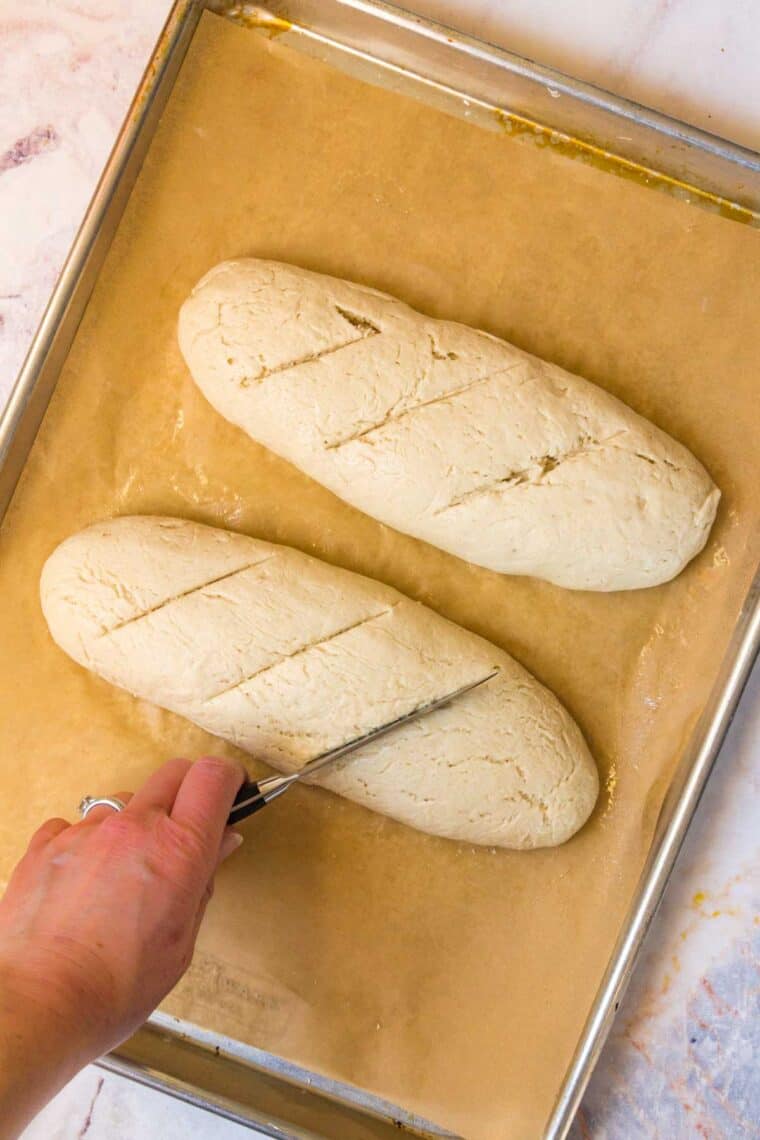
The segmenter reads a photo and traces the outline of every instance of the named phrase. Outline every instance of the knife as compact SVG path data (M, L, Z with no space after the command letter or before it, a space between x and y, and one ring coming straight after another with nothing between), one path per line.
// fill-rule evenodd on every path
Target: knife
M296 783L338 759L354 752L369 743L448 704L490 680L498 674L499 670L495 669L487 675L433 700L423 703L412 710L353 739L321 754L309 761L299 770L291 774L268 777L258 781L245 781L236 795L228 820L228 825L233 825L259 810L286 791Z

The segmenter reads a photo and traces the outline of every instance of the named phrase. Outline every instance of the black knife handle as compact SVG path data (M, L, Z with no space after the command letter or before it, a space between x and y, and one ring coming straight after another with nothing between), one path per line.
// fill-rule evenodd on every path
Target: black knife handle
M268 801L261 796L259 785L256 781L250 781L246 780L242 785L237 794L227 821L228 825L234 825L263 808Z

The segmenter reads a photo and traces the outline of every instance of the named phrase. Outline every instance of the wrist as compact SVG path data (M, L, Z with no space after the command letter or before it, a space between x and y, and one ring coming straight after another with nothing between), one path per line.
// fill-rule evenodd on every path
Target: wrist
M55 1000L56 983L52 979L49 992L25 966L24 959L14 948L0 945L0 1140L9 1140L18 1135L42 1107L91 1059L84 1036L77 1031L76 1022L67 1017Z

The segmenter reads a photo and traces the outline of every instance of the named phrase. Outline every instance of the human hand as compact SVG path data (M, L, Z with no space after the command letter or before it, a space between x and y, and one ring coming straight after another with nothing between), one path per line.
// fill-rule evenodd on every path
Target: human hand
M81 1066L117 1045L136 1029L181 977L190 962L199 925L211 896L215 870L243 839L225 824L235 795L245 776L242 767L230 761L206 757L194 763L174 759L155 772L135 795L119 794L128 806L121 813L101 806L75 825L52 818L35 833L0 902L0 1119L17 1131ZM17 1134L0 1124L0 1138Z

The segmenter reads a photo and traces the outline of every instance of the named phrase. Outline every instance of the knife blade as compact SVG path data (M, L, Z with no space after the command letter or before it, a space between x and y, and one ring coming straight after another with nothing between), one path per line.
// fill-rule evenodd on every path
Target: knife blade
M421 718L468 693L497 676L499 669L494 669L490 673L441 696L425 702L406 713L336 747L322 753L310 760L300 770L285 776L271 776L258 781L245 781L237 793L228 820L229 825L235 824L264 807L302 779L339 759L356 751L365 745L414 721Z

